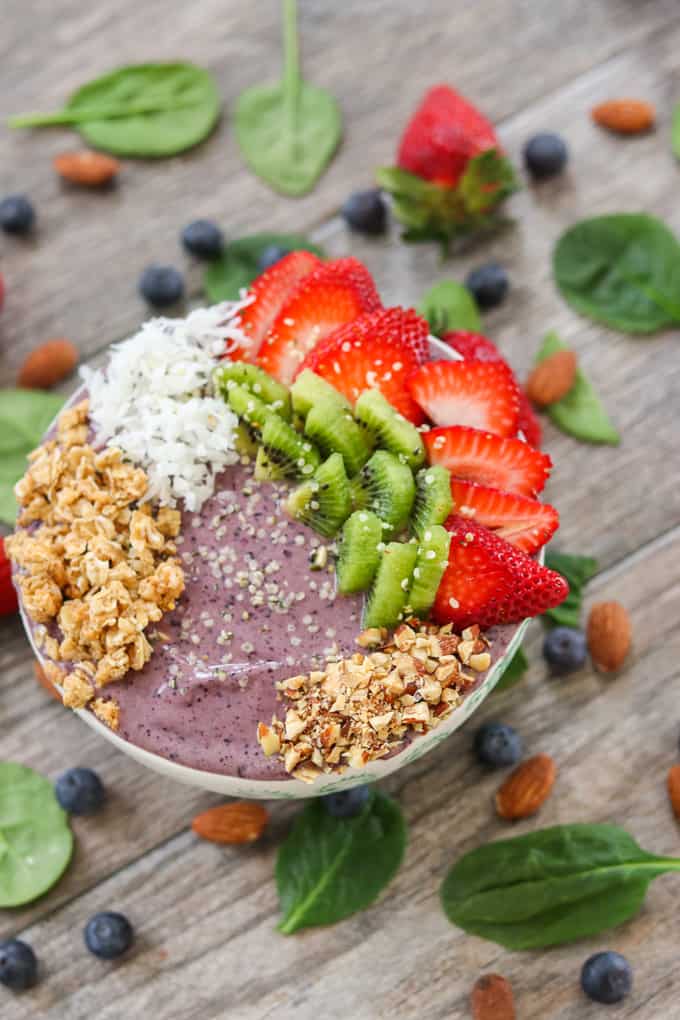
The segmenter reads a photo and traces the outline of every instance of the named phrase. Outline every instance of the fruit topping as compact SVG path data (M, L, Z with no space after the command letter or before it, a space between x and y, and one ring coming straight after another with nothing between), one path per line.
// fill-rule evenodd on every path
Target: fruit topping
M106 791L97 773L86 767L77 767L68 770L58 777L55 783L55 795L62 809L72 815L88 815L97 812L104 804L106 797Z
M363 427L370 437L373 445L377 445L393 453L414 470L421 466L425 459L425 448L419 431L394 408L379 390L370 389L364 391L359 397L354 408L354 416L359 425Z
M0 535L0 616L12 614L17 611L18 605L17 593L12 580L12 573L10 561L5 551L5 539Z
M370 439L353 418L351 412L340 406L334 399L328 400L322 397L316 401L307 414L304 427L305 433L318 447L325 457L336 451L342 455L348 475L353 476L361 469L370 456L373 444Z
M20 235L27 234L31 229L35 221L35 213L33 205L25 195L10 195L0 201L0 229L10 234Z
M369 589L377 570L381 557L384 532L383 524L376 514L368 510L358 510L351 514L344 524L336 567L338 590L344 595Z
M549 132L541 132L530 138L525 145L523 152L525 165L531 176L537 180L543 180L554 176L562 172L568 161L568 149L566 143L559 135Z
M187 225L181 233L181 242L186 251L202 259L215 259L221 255L224 247L224 237L222 231L213 221L205 219L199 219Z
M351 512L350 490L342 456L338 453L334 453L320 465L310 480L304 482L292 491L285 504L285 509L292 518L305 524L325 537L334 537Z
M535 552L547 542L559 526L559 515L555 508L528 497L508 492L473 482L451 478L451 491L454 513L488 527L511 544L529 554Z
M359 474L351 483L352 500L357 509L367 508L373 511L385 525L385 534L396 533L406 525L412 510L415 496L415 486L411 470L395 455L385 450L377 450L366 463Z
M514 438L504 438L466 426L452 426L432 430L423 436L430 462L443 465L455 476L531 497L542 490L550 473L552 462L549 456L536 450L521 440Z
M173 266L153 264L147 267L140 276L138 287L141 296L150 304L155 307L165 307L175 304L184 296L184 279L181 273Z
M448 565L448 557L451 538L446 529L440 525L433 525L423 531L417 542L417 553L406 601L407 613L421 619L426 619L434 602L440 582Z
M509 281L506 269L497 263L491 262L473 269L465 278L465 285L472 293L478 306L483 310L487 310L502 304L509 288Z
M543 643L543 655L555 675L566 675L582 668L585 664L587 656L587 645L585 633L579 629L565 626L558 626L551 629L546 636Z
M250 434L254 437L260 434L268 418L277 415L275 410L244 387L230 383L226 389L226 398L230 408L248 428Z
M451 535L449 563L438 591L433 611L434 618L442 623L451 622L457 630L476 623L485 629L497 624L517 622L560 604L568 594L568 584L561 575L543 566L484 527L463 517L452 515L445 524Z
M357 259L349 257L323 263L302 279L281 306L268 331L258 355L258 363L280 381L290 385L310 350L338 327L350 322L364 313L374 311L380 307L380 299L372 279L366 268ZM268 272L275 271L284 266L285 259Z
M113 959L117 958L127 951L133 943L134 935L132 927L128 919L123 915L116 912L107 911L94 914L88 922L84 930L84 939L87 949L96 956L103 959Z
M464 425L489 431L501 436L512 436L516 433L519 405L518 388L511 370L501 362L459 361L444 360L426 363L409 379L407 385L411 395L436 425Z
M516 764L523 757L523 745L520 735L511 726L497 722L488 722L480 727L474 735L474 750L480 762L492 768L501 768Z
M322 398L327 402L333 401L340 407L346 410L351 410L350 404L340 392L332 385L308 369L304 369L296 378L290 390L293 411L304 419L313 405Z
M405 388L406 379L416 371L427 355L429 330L428 322L413 310L394 307L365 315L337 330L316 346L304 361L303 368L309 368L343 393L353 405L366 389L378 389L394 408L410 421L419 424L423 421L422 412Z
M234 385L244 388L251 393L288 422L291 417L291 400L289 390L257 366L244 362L232 362L226 361L215 371L214 378L215 384L219 391L226 397L230 388Z
M436 464L422 469L415 476L416 492L410 523L412 532L416 535L422 534L427 528L444 523L453 510L453 501L451 491L451 478L448 469Z
M352 193L342 205L341 214L350 228L364 234L371 235L379 235L385 233L387 226L387 205L380 189L370 189Z
M262 428L260 439L261 445L258 451L256 466L256 476L261 480L265 478L306 478L312 475L321 463L322 459L317 448L307 439L299 434L286 422L274 414L267 419Z
M410 583L417 556L417 546L413 543L389 542L382 553L374 581L366 600L363 623L366 628L380 627L393 628L399 623L406 605Z

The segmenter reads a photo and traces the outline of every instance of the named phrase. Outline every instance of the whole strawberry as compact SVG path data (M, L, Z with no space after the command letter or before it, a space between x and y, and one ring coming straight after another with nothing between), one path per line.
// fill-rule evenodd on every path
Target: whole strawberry
M430 88L409 122L399 144L396 167L379 169L378 182L393 196L396 215L406 227L405 240L438 240L446 249L455 237L492 225L499 204L517 187L513 168L502 152L493 126L471 103L448 85L442 84Z

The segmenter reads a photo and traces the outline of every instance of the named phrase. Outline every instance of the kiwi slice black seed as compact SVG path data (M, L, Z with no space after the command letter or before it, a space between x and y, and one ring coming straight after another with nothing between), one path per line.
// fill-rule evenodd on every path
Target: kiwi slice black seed
M247 390L264 403L268 405L287 421L291 419L291 400L289 390L258 366L245 362L233 362L229 361L219 366L215 373L215 383L222 395L228 398L228 391L234 386L239 386Z
M276 415L272 415L266 421L261 432L261 445L267 460L281 472L283 476L293 478L310 478L321 462L321 457L318 451L308 439L298 433L288 424ZM282 477L277 473L276 477Z
M257 456L260 448L255 434L244 422L239 421L234 431L234 445L237 453L242 457L253 459Z
M426 528L444 523L453 510L453 502L451 491L450 475L447 469L440 465L432 465L419 471L416 476L416 492L411 521L412 532L417 535L421 535Z
M372 449L372 445L361 428L354 420L350 412L337 405L334 401L321 397L310 409L305 420L305 433L318 447L325 456L338 451L343 458L349 476L355 475L367 461Z
M415 470L425 462L425 449L421 435L414 425L401 415L389 402L378 389L365 390L359 397L354 408L354 416L357 421L373 439L375 444L393 453Z
M279 481L287 477L284 471L274 462L270 459L262 446L257 449L254 470L254 478L259 481Z
M425 529L421 535L417 545L417 554L406 602L406 609L409 615L418 616L421 620L427 617L433 604L442 578L447 566L451 536L442 525L434 525Z
M379 518L369 510L359 510L350 515L343 527L336 569L339 591L344 595L368 589L378 568L383 547L383 526Z
M382 627L391 628L396 626L402 617L407 601L407 595L417 556L417 547L415 543L389 542L383 551L374 581L366 601L363 622L365 627Z
M308 413L312 406L322 399L333 401L337 406L350 411L350 404L343 395L324 379L314 373L309 369L304 369L297 377L292 385L291 390L292 405L294 412L304 418Z
M351 492L355 508L369 508L384 522L385 531L388 536L397 532L406 525L412 509L415 496L415 485L410 468L394 454L384 450L377 450L363 467L357 479L352 482Z
M342 456L335 452L317 468L312 478L304 482L292 491L285 504L286 511L292 518L305 524L325 537L334 537L351 512L351 504L348 481Z

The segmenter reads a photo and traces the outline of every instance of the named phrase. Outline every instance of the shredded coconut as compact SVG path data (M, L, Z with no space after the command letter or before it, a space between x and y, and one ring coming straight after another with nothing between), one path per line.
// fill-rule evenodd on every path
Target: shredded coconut
M81 375L89 391L91 421L100 442L114 442L126 458L143 467L149 478L148 496L172 507L181 499L188 511L197 511L214 490L215 475L238 459L234 443L237 419L226 403L214 393L212 378L216 358L248 342L240 328L240 312L253 298L195 310L185 319L154 318L145 323L136 335L114 346L107 366L102 371L81 367Z

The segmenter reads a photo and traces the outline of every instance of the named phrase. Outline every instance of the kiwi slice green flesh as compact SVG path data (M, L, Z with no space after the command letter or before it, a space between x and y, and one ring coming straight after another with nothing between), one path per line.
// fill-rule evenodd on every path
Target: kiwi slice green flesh
M261 434L262 448L268 461L278 469L286 477L297 477L304 478L311 477L322 461L318 451L310 441L296 432L292 427L276 415L272 415L265 421Z
M383 526L379 518L369 510L359 510L350 515L344 525L336 567L338 590L344 595L368 589L378 568L381 557L383 538Z
M405 526L410 516L415 496L415 485L410 468L400 460L396 455L385 450L378 450L370 458L361 471L357 480L352 482L351 491L355 501L355 507L362 506L371 510L384 522L387 535L397 532Z
M414 425L401 415L377 389L366 390L359 396L354 409L354 416L357 421L374 440L377 445L393 453L415 470L425 462L425 449L421 435Z
M254 478L259 481L279 481L287 477L284 471L273 461L268 456L264 448L261 445L257 450L254 471Z
M432 465L419 471L416 476L416 492L411 521L411 529L414 534L420 535L430 526L443 524L453 510L453 502L451 492L450 474L447 469L440 465Z
M245 362L233 362L229 361L218 368L215 373L215 381L218 389L228 400L228 392L234 386L239 386L251 393L265 404L269 406L281 417L287 421L291 419L291 399L288 389L258 366Z
M227 402L236 415L248 426L251 433L258 435L262 430L266 421L271 417L276 417L276 412L248 390L238 385L232 385L226 392Z
M365 434L349 413L333 401L321 398L310 409L305 420L305 433L319 448L325 457L337 451L343 457L348 475L353 476L359 471L369 458L372 447Z
M297 377L291 387L292 406L295 413L305 417L313 406L322 399L333 402L339 407L345 410L350 410L350 404L343 395L324 379L308 369L304 369Z
M286 511L292 518L305 524L325 537L334 537L351 512L351 504L348 481L342 456L335 452L317 468L312 478L304 482L292 491L285 504Z
M237 453L242 457L246 457L251 459L255 458L259 451L259 447L257 441L254 431L242 421L239 421L234 431L234 445Z
M408 590L417 555L416 543L389 542L385 548L380 560L374 581L366 601L363 623L366 628L379 627L393 628L399 623L406 605Z
M424 619L428 616L444 573L447 567L451 536L441 525L434 525L423 532L417 546L417 554L410 585L406 600L406 610L408 614Z

